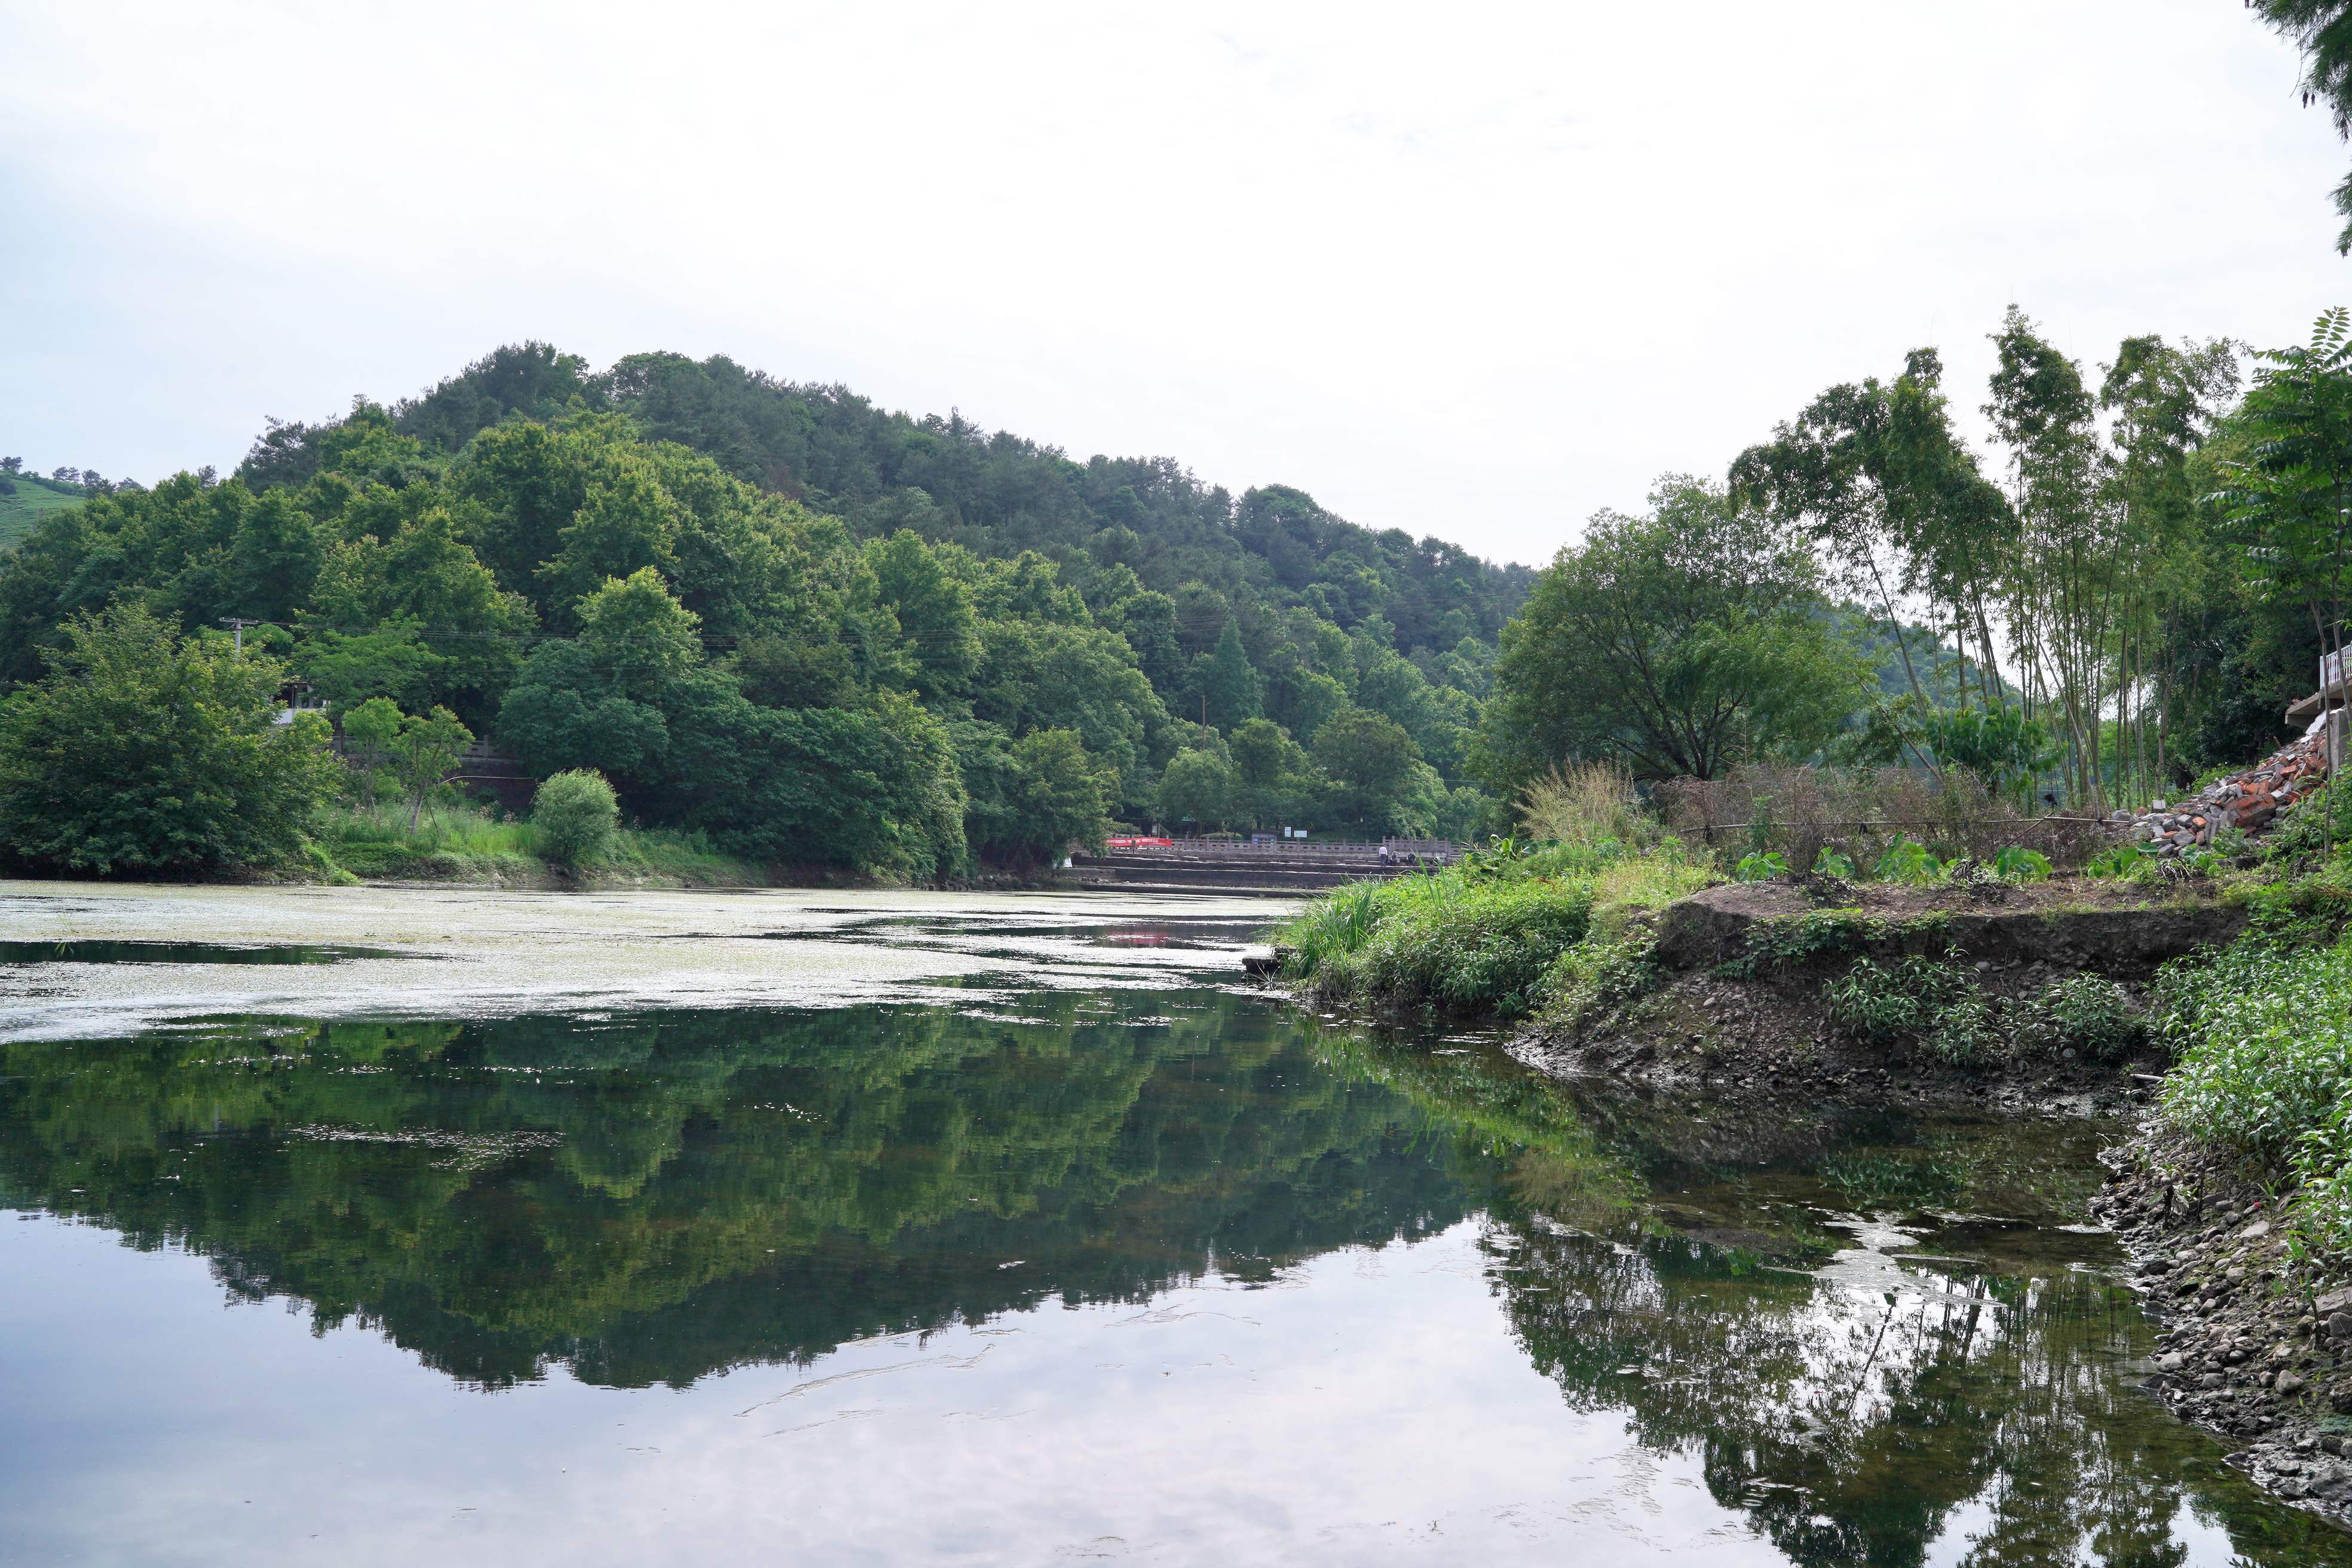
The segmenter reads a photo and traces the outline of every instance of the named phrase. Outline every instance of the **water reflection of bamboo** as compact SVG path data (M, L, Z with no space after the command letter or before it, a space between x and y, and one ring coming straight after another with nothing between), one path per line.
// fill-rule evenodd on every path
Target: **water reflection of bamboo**
M1496 1254L1511 1320L1530 1356L1577 1408L1624 1407L1642 1442L1662 1450L1696 1449L1716 1499L1744 1510L1799 1562L1913 1563L1966 1506L1986 1517L1975 1561L2065 1562L2085 1550L2105 1563L2179 1563L2171 1526L2186 1499L2208 1512L2240 1512L2255 1505L2228 1480L2198 1482L2200 1441L2115 1374L2118 1361L2147 1334L2130 1295L2095 1274L2068 1272L2050 1281L1985 1274L1918 1277L1916 1288L1872 1296L1790 1268L1755 1268L1718 1254L1716 1269L1672 1234L1583 1235L1521 1216ZM1670 1375L1623 1376L1635 1362Z

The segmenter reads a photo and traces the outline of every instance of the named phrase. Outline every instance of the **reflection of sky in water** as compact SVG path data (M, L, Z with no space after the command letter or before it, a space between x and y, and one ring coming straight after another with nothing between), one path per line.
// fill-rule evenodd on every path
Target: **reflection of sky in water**
M1505 1331L1471 1223L1423 1243L1326 1254L1261 1289L1202 1284L1135 1302L1009 1312L979 1326L848 1346L809 1365L742 1368L679 1392L593 1389L562 1376L488 1395L457 1388L368 1331L345 1328L319 1337L271 1305L226 1311L201 1262L125 1252L102 1233L46 1220L0 1229L0 1343L47 1347L37 1363L8 1362L0 1512L24 1562L117 1555L143 1563L680 1562L1053 1562L1067 1557L1171 1563L1457 1561L1556 1563L1570 1546L1624 1561L1778 1562L1780 1555L1708 1497L1689 1459L1645 1454L1615 1414L1571 1415Z

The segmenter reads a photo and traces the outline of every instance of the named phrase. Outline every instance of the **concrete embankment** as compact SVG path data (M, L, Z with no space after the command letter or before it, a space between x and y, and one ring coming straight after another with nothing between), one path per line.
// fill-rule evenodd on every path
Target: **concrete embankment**
M1099 855L1077 854L1056 877L1057 886L1130 892L1258 893L1272 896L1307 896L1349 883L1417 874L1452 860L1452 845L1419 852L1410 848L1395 850L1383 861L1378 845L1212 847L1184 843L1166 847L1121 848Z

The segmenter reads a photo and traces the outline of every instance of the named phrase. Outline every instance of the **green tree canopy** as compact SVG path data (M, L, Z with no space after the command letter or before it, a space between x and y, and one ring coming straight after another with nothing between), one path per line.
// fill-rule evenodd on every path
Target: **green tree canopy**
M2339 136L2352 139L2352 0L2248 0L2249 6L2274 29L2291 40L2304 54L2305 68L2304 86L2306 102L2316 101L2327 107ZM2338 253L2352 254L2352 175L2348 175L2334 191L2335 205L2347 222L2337 241Z
M323 721L308 714L278 725L274 700L286 676L282 666L256 654L239 655L221 637L181 638L142 608L128 606L68 621L47 675L0 703L0 841L35 865L93 871L188 871L266 865L296 851L303 821L331 788L338 773Z
M1487 706L1478 744L1488 782L1506 794L1562 759L1618 758L1644 777L1714 777L1733 763L1763 754L1808 755L1824 745L1857 704L1866 669L1832 633L1817 566L1801 539L1763 511L1739 504L1721 487L1691 478L1663 479L1648 516L1599 513L1581 544L1564 548L1502 640L1495 698Z

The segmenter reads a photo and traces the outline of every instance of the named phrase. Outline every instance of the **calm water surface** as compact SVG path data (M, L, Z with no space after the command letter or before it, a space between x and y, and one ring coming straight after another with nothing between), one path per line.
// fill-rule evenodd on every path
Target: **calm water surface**
M1384 1039L1309 1018L1223 984L1246 921L1116 905L1026 915L991 907L869 917L829 939L883 953L894 993L833 1005L470 1008L431 955L405 957L445 1013L349 990L368 962L309 962L316 1009L207 1015L188 952L155 971L175 1007L120 1005L146 953L56 952L63 923L0 932L32 948L0 988L25 1024L0 1051L0 1560L22 1563L1269 1563L2352 1564L2352 1541L2259 1496L2137 1386L2152 1341L2109 1240L2080 1225L2109 1127L1806 1113L1768 1124L1692 1102L1562 1089L1472 1039ZM90 1017L95 995L121 1030L55 1038L55 1016ZM953 956L912 982L908 953Z

